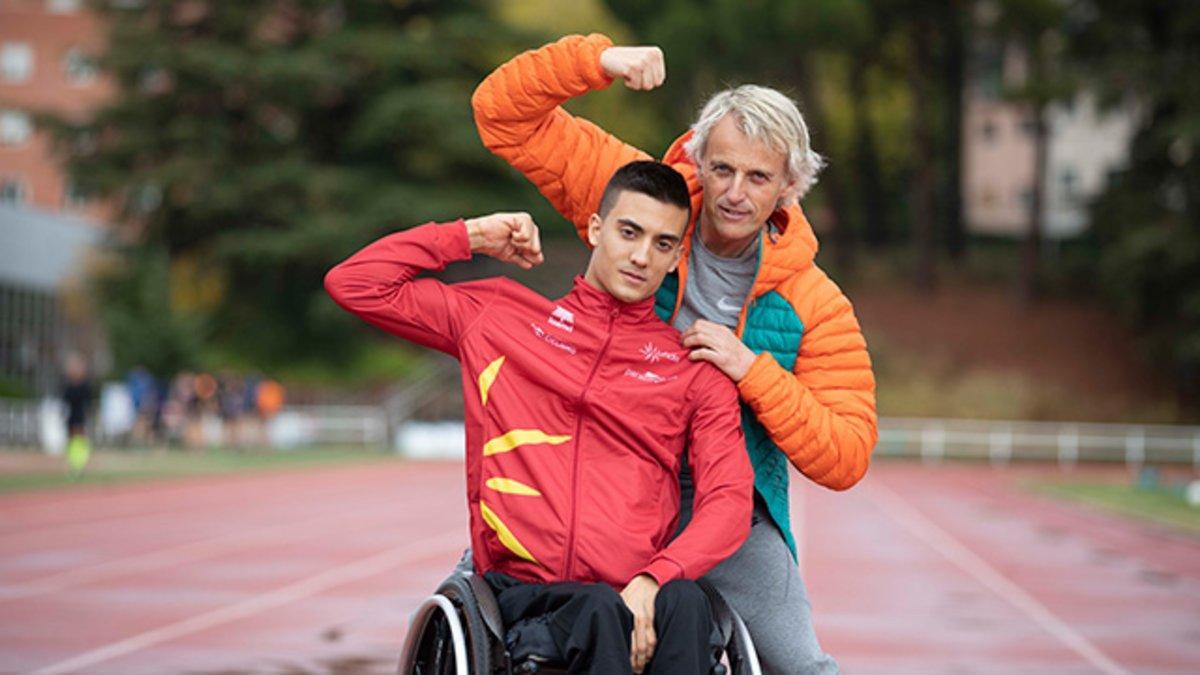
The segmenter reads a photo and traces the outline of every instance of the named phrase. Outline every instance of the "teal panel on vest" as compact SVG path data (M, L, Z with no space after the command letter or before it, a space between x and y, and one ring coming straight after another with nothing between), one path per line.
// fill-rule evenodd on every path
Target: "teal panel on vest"
M742 424L750 460L755 473L755 489L763 498L773 519L781 531L794 558L797 554L795 541L790 525L788 485L788 458L771 440L765 429L747 405L742 406ZM748 312L742 340L755 353L769 352L783 368L792 371L799 352L804 330L803 323L790 304L777 291L771 291L756 299Z
M673 313L676 305L679 283L679 279L678 272L672 272L665 276L661 285L655 295L655 311L660 319L669 324L671 323Z
M770 352L781 366L789 371L793 369L799 350L804 330L803 324L791 305L777 291L770 291L757 299L748 311L743 338L744 343L755 353Z

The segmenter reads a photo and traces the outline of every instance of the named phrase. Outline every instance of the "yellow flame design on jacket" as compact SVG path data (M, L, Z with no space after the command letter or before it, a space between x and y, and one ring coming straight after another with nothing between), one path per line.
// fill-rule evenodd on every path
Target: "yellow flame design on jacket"
M519 557L536 564L540 564L517 538L505 524L486 504L481 501L480 506L481 515L486 524L495 531L502 544Z
M513 479L501 477L494 477L489 479L485 482L485 486L491 489L503 493L530 496L541 496L540 491L526 484L520 482Z
M505 360L505 356L500 356L485 367L478 377L478 382L481 398L482 405L486 406L488 399L488 393L492 385L498 376L501 367Z
M550 435L538 429L514 429L484 443L483 452L484 457L508 452L524 445L537 444L545 444L556 445L564 443L571 439L571 435Z
M545 444L554 445L565 443L571 439L571 435L552 435L538 429L512 429L487 441L483 446L483 457L487 457L512 451L527 445ZM481 500L479 504L482 519L496 534L500 542L517 557L541 565L498 515L485 503ZM500 493L536 497L541 497L542 493L533 487L511 478L497 476L485 480L485 486ZM487 406L490 388L495 384L505 360L503 355L488 364L477 377L482 406Z

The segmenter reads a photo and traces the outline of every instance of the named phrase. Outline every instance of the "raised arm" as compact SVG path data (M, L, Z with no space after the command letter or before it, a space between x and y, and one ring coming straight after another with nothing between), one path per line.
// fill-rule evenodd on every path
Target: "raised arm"
M475 284L448 285L434 279L414 279L421 271L440 271L451 262L470 259L472 253L483 253L527 269L543 261L536 227L527 213L500 213L464 221L441 224L428 224L386 236L369 245L329 271L325 278L325 289L340 306L370 323L402 338L457 356L459 335L479 315L495 289Z
M586 241L587 218L596 210L604 187L616 169L631 161L650 158L645 152L625 143L589 121L571 115L560 106L565 100L609 86L614 76L621 76L630 88L643 89L659 85L665 75L661 53L653 48L614 48L608 37L595 34L587 36L568 36L546 46L516 56L489 75L475 91L472 102L477 128L485 146L525 175L564 217L574 223L580 236ZM601 65L602 55L608 70Z
M662 585L676 578L697 579L734 552L748 536L751 518L754 475L745 448L736 389L731 381L714 369L710 370L697 392L697 399L688 433L689 463L695 477L694 516L678 537L656 555L642 572L653 577Z
M875 385L865 341L850 303L833 282L822 274L812 276L812 288L801 289L801 297L809 298L814 307L806 315L806 331L793 373L783 369L769 352L758 355L737 385L743 400L749 405L772 439L800 472L817 483L835 490L849 489L864 476L878 436L875 403Z

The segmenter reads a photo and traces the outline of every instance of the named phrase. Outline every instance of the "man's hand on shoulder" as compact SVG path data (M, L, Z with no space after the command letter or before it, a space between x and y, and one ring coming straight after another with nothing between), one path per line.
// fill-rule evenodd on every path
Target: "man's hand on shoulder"
M600 66L610 78L623 80L629 89L649 91L661 85L666 79L664 55L659 47L649 46L621 47L613 46L600 53Z
M654 578L644 573L633 578L620 594L626 605L634 616L634 626L631 638L631 666L635 673L641 673L653 655L657 640L654 628L655 602L660 586Z
M702 319L698 319L680 335L682 344L692 350L688 356L692 361L701 360L710 362L736 383L745 377L757 356L728 327Z
M465 223L472 253L481 253L505 262L510 262L524 269L530 269L544 260L540 243L540 236L538 228L528 213L518 212L516 213L497 213L466 220Z

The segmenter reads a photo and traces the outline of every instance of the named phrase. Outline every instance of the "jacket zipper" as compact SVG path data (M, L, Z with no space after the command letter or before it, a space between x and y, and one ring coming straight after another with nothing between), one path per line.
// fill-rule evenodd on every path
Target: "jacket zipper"
M601 363L612 338L612 329L615 319L619 313L619 309L613 309L610 313L606 338L577 400L578 404L577 418L574 435L571 492L572 497L571 506L571 525L567 541L566 562L564 566L563 581L573 580L573 568L575 561L575 542L577 529L578 479L580 460L579 454L580 446L580 435L584 414L584 400L591 383Z

